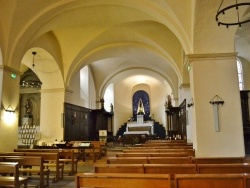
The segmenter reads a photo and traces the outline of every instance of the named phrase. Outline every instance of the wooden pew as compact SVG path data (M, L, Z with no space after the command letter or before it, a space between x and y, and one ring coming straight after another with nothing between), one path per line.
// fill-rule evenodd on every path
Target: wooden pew
M187 146L187 143L169 143L165 142L167 143L161 142L157 142L159 143L156 142L154 143L145 143L140 146L144 147L157 146Z
M129 187L134 188L143 188L147 187L154 188L170 188L170 179L168 174L145 174L125 173L79 173L75 176L75 180L76 188L87 187L109 188L125 188Z
M195 174L197 173L196 169L196 165L194 164L144 164L144 173L149 174L170 174L171 181L172 180L174 180L174 175L177 174Z
M19 174L19 168L18 163L8 162L0 162L0 174L5 174L3 175L10 174L13 176L0 176L0 184L1 186L5 186L9 187L10 186L16 188L20 188L23 184L24 188L27 188L28 184L28 178L26 177L20 177Z
M70 163L71 165L71 169L70 171L66 171L64 168L64 172L66 172L70 175L77 173L78 160L75 156L74 150L72 149L14 149L14 152L41 152L54 153L58 153L59 155L59 161L64 163Z
M127 153L119 152L115 154L117 158L118 157L150 157L151 155L151 153Z
M101 158L102 150L101 142L99 141L90 141L94 148L95 149L87 149L85 150L85 154L86 154L90 155L93 159L94 162L95 160Z
M148 161L147 157L107 157L107 164L144 164L148 163Z
M245 184L245 188L249 188L250 186L250 174L248 173L244 173Z
M130 153L118 152L117 154L116 152L116 157L186 157L189 155L185 152L183 152L169 153L170 152L164 153L144 153L138 152L140 153Z
M45 188L43 187L49 186L49 178L50 170L44 168L44 161L42 157L38 157L20 156L4 156L0 157L5 159L3 160L6 162L18 162L19 166L19 172L22 172L26 174L34 174L34 173L39 175L40 184L40 188ZM30 175L29 177L31 177Z
M192 163L195 164L219 164L236 163L243 163L244 161L244 157L192 157Z
M180 146L163 145L154 145L148 146L144 145L146 146L142 146L136 147L137 146L131 147L126 147L126 149L145 149L149 148L150 149L193 149L193 146L186 145Z
M172 188L174 187L174 178L175 174L195 174L197 173L196 169L196 165L194 164L144 164L144 173L147 174L168 174L170 175L171 185Z
M71 165L71 170L69 171L65 171L65 170L64 168L64 172L68 172L69 175L72 175L77 173L78 161L77 157L76 159L75 157L74 150L61 150L63 151L59 151L59 161L65 163L63 164L68 163L72 164Z
M193 149L154 149L156 148L152 149L147 148L143 149L124 149L123 152L126 153L140 153L138 152L143 153L158 153L156 152L163 153L168 153L166 152L172 153L183 152L187 153L188 156L193 156L194 158L195 154L195 150Z
M244 175L242 174L176 174L175 177L175 188L245 188L244 185Z
M24 154L26 156L38 156L43 157L44 161L45 161L44 165L45 167L50 169L50 172L55 172L55 177L53 179L54 181L58 181L63 179L64 169L64 164L59 161L59 155L58 153L54 153L38 152L14 152L18 154L16 155Z
M190 144L186 142L188 141L186 140L170 140L161 139L157 140L148 140L144 143L159 143L157 142L163 143L161 142L166 143L185 143Z
M148 148L155 149L193 149L193 146L185 145L181 146L183 145L177 146L179 145L174 146L168 145L153 145L151 146L142 146L139 148L144 149Z
M94 172L97 173L144 173L144 165L142 164L98 164L94 166Z
M229 174L234 173L232 174L243 173L250 173L250 163L234 163L230 164L196 164L197 168L197 173L202 174L221 174L226 173L224 174Z
M191 164L192 162L191 158L189 157L148 157L148 164Z

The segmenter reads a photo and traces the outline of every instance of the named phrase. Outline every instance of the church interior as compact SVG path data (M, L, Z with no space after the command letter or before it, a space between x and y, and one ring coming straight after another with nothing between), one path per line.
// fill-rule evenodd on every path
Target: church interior
M90 147L87 143L91 143L91 151L94 142L100 142L104 148L125 147L138 147L142 145L163 142L174 145L180 143L193 148L195 157L213 157L244 158L250 155L250 114L249 110L250 74L250 2L246 0L131 0L55 0L51 1L37 0L0 0L0 97L1 101L0 126L0 153L12 152L16 149L48 149L56 146L60 149L67 147Z

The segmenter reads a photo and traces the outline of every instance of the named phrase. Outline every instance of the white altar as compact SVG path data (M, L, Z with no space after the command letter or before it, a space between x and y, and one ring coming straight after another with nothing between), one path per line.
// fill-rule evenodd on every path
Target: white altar
M152 135L154 134L153 121L149 121L144 123L139 123L134 121L132 122L128 122L127 125L126 132L123 134L144 134L148 133L148 134Z

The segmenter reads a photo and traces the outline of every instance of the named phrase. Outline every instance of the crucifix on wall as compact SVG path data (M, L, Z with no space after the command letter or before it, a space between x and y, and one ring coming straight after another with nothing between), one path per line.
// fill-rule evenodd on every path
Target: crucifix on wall
M220 131L219 122L219 105L223 105L224 103L224 101L217 95L212 99L211 99L209 103L213 105L213 109L214 121L214 127L216 132L219 132Z

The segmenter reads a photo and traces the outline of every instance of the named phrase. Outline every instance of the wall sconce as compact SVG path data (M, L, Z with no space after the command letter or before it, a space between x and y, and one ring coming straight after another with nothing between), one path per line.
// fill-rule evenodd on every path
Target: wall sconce
M16 118L15 115L15 111L11 106L10 104L8 107L8 108L5 109L4 107L5 114L4 112L3 118L6 124L10 125L13 124Z
M188 108L192 106L194 106L193 98L191 98L188 103L187 106Z
M5 111L11 113L15 113L15 111L11 106L10 104L7 109L4 109Z

